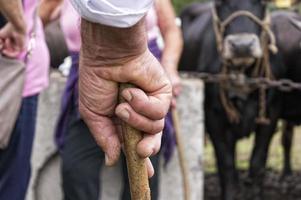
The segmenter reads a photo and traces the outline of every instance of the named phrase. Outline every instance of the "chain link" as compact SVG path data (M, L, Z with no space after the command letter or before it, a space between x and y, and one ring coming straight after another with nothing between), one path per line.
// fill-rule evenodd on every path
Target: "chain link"
M261 77L253 78L247 77L243 74L212 74L208 73L192 72L182 72L180 77L187 78L194 78L201 79L205 82L212 83L218 83L227 82L238 85L247 85L251 87L258 88L265 88L267 89L272 88L277 89L283 92L290 92L294 90L298 90L301 91L301 82L293 82L292 80L288 79L284 79L272 80L268 78Z

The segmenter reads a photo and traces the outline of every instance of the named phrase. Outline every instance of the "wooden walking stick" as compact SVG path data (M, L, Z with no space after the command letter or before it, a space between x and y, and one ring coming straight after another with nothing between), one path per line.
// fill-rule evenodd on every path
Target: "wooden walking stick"
M145 160L140 157L137 153L136 148L138 143L142 138L141 132L131 127L123 121L122 124L122 131L124 143L124 151L126 158L128 172L130 189L131 193L131 200L149 200L151 199L150 195L150 191L147 170ZM134 87L133 85L129 84L120 84L119 93L119 102L121 103L126 101L121 97L121 93L124 89Z
M189 200L191 199L190 192L191 192L190 187L188 170L185 157L183 141L182 136L180 130L180 125L178 113L176 109L177 108L172 108L172 117L175 130L175 135L177 143L178 152L179 158L180 167L182 175L183 183L184 196L184 200Z

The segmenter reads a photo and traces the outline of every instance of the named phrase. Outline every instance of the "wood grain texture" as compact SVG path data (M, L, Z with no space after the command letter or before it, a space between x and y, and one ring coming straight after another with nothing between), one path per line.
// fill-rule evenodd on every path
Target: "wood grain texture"
M131 194L131 200L149 200L151 199L150 195L150 191L147 171L145 159L142 159L137 153L136 148L138 143L143 137L141 132L133 128L124 122L122 122L122 128L124 144L124 151L126 158L130 186ZM129 84L120 84L119 93L120 94L124 89L134 87L133 85ZM119 102L121 103L126 101L119 94Z

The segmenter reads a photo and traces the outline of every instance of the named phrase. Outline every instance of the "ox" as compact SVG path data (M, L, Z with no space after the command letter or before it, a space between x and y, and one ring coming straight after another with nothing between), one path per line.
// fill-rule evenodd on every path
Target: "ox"
M266 2L261 0L215 0L214 4L210 7L207 3L203 8L194 6L186 9L182 16L183 21L184 47L184 51L180 65L180 70L193 70L215 74L221 73L241 75L248 77L252 77L259 61L266 57L264 52L268 53L267 62L262 62L268 64L274 79L284 78L287 72L280 53L276 53L275 48L267 49L262 40L262 34L265 33L268 42L273 42L274 39L267 24ZM283 100L281 92L274 89L269 89L266 93L265 100L266 112L269 118L269 123L261 124L255 123L259 114L258 109L260 106L258 101L260 94L259 90L243 89L238 86L234 85L210 83L206 83L205 92L205 125L214 147L222 192L222 199L227 200L235 199L238 187L238 175L235 164L235 150L237 141L243 137L247 137L253 132L255 132L255 142L250 162L249 176L250 178L250 195L245 199L262 199L263 195L262 186L269 145L276 128L277 122L281 115ZM231 118L230 113L226 108L230 105L239 113L239 120ZM197 15L196 10L200 11L199 16ZM229 101L227 106L225 106L225 101ZM188 10L194 10L191 14Z
M287 70L286 78L296 82L301 82L301 71L299 66L301 66L301 60L299 59L301 54L301 17L298 13L290 11L274 11L271 16L272 22L272 28L277 37L277 44L285 65L288 69ZM203 35L204 26L208 21L210 14L212 3L193 3L185 8L181 13L181 16L186 43L191 45L186 45L185 51L183 53L182 62L190 68L185 67L185 70L193 70L198 65L200 52L200 35ZM283 112L281 117L284 119L283 126L282 144L284 149L283 176L284 178L292 174L291 160L291 151L293 136L294 125L301 124L301 109L298 103L301 101L301 93L297 91L293 91L290 93L285 95ZM197 18L198 22L191 23ZM189 27L192 25L198 29Z

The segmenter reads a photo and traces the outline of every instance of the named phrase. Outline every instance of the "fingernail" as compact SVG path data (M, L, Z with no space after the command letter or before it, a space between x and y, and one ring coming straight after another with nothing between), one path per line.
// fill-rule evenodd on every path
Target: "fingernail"
M125 100L129 102L130 101L131 101L133 97L132 98L132 94L128 91L124 91L126 92L123 92L123 96Z
M120 109L122 110L118 110L116 114L122 119L124 120L128 120L130 116L129 112L125 109Z

